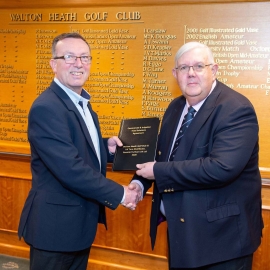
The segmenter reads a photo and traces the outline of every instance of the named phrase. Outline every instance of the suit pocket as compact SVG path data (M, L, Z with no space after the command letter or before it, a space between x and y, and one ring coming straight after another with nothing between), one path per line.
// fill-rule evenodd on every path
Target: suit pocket
M53 192L55 193L49 193L49 191L46 195L46 203L50 204L61 205L69 205L76 206L80 205L80 201L79 198L72 197L70 194L63 193L59 193Z
M210 223L211 222L221 219L226 218L231 216L235 216L240 214L240 210L238 204L236 203L230 203L232 204L228 204L215 208L211 209L206 212L207 219Z
M208 154L208 148L209 144L202 146L198 146L196 150L198 154L203 155L204 156Z

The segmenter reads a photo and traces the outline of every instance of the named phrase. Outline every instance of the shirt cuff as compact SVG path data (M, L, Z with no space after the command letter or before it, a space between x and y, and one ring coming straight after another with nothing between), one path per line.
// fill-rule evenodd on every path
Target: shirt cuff
M141 201L143 199L144 189L144 185L143 187L142 183L138 180L135 179L130 182L132 183L136 183L140 186L142 191L142 195L140 199Z
M123 204L125 199L125 188L123 186L124 190L124 193L122 199L120 203Z

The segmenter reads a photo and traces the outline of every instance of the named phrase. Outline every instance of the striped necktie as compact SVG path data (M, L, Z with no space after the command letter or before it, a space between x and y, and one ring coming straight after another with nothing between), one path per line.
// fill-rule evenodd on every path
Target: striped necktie
M193 119L196 112L196 111L193 107L189 107L188 112L184 117L183 121L178 134L175 141L173 148L173 149L169 158L169 161L173 161L174 159L175 154L179 146L181 138L184 136L184 133L190 124Z

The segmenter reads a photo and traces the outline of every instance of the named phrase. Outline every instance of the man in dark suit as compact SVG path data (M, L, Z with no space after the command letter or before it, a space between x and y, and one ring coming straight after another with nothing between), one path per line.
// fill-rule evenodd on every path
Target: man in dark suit
M130 187L139 190L143 189L144 194L154 181L154 188L150 232L152 248L155 244L157 227L162 218L167 220L168 229L169 263L170 269L233 270L250 270L252 266L252 255L260 244L263 225L261 210L261 180L258 164L258 124L255 112L253 107L247 98L231 89L216 79L218 67L215 63L211 50L205 45L195 42L191 42L182 46L176 55L173 73L183 94L171 102L164 115L157 147L156 161L137 165L138 169Z
M105 177L107 160L109 156L115 152L116 145L123 145L117 136L106 140L102 139L97 115L93 111L89 102L90 96L82 87L88 78L92 59L90 47L83 37L75 33L66 33L58 36L53 40L52 49L53 58L49 61L55 76L53 82L34 102L29 113L28 134L31 150L32 186L22 212L19 227L19 238L23 237L26 243L30 245L30 270L37 270L81 270L86 269L91 245L94 241L98 222L106 225L105 206L114 210L120 203L134 210L137 197L137 193Z

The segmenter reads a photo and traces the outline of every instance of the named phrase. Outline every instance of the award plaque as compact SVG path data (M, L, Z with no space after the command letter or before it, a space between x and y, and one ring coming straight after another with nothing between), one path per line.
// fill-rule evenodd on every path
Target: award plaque
M121 170L136 170L136 164L139 164L156 160L155 159L155 155L158 135L160 120L159 118L138 118L134 119L126 119L122 120L118 137L123 142L123 147L117 147L114 158L112 170L116 171Z

